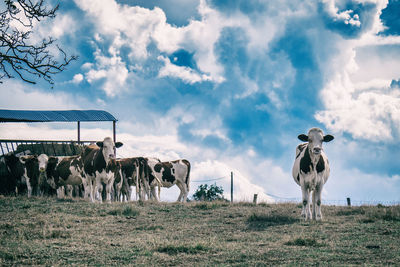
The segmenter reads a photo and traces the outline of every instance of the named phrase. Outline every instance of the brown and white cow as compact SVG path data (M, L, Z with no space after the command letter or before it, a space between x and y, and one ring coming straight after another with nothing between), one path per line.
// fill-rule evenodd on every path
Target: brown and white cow
M177 201L186 202L189 191L190 175L190 170L191 166L189 161L185 159L181 159L173 161L161 162L155 159L150 159L146 158L146 172L145 176L148 181L151 191L151 198L153 198L157 201L159 201L159 194L160 193L156 194L155 189L156 186L160 187L164 187L168 188L176 184L180 190L180 194Z
M67 190L72 197L72 192L73 186L78 186L83 185L85 193L84 196L87 199L89 195L89 189L87 185L87 181L83 169L83 161L81 155L71 156L49 156L42 154L37 157L39 164L39 171L45 173L47 182L53 189L57 190L57 194L58 198L62 198L64 194L64 189L68 189Z
M328 179L330 172L329 161L322 148L322 143L331 141L335 138L331 135L325 135L321 129L317 128L311 128L308 133L308 135L302 134L297 137L302 141L305 142L297 146L296 151L296 157L292 171L293 178L297 184L301 186L303 205L301 216L306 220L313 218L315 220L322 220L321 207L321 194L324 185ZM313 209L311 217L310 202L309 197L312 192Z
M120 147L124 144L118 142L114 144L113 140L109 137L107 137L101 142L97 142L96 145L90 145L86 147L83 153L83 157L84 169L85 175L88 180L88 183L91 189L91 198L92 202L95 202L96 191L102 196L102 183L106 184L106 196L107 202L111 202L111 194L114 183L116 173L120 171L120 164L116 160L115 153L115 149ZM101 196L98 202L102 202Z

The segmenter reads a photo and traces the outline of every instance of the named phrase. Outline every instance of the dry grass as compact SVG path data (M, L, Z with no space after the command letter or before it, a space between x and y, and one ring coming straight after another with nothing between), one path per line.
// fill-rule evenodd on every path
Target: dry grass
M140 202L104 204L92 204L84 201L67 199L62 201L49 198L1 197L0 202L0 265L87 265L110 266L114 265L157 266L204 266L323 265L397 265L400 261L400 206L379 206L345 207L323 206L324 222L304 222L300 220L300 209L297 204L255 205L244 203L231 204L223 202L218 203L144 203Z

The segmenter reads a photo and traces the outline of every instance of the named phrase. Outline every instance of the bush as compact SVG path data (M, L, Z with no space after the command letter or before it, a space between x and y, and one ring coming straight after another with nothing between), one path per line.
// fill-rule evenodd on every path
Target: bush
M204 184L200 185L196 191L193 196L194 200L199 201L207 201L224 200L223 194L223 190L222 186L217 186L216 184L209 186L206 184L202 185Z

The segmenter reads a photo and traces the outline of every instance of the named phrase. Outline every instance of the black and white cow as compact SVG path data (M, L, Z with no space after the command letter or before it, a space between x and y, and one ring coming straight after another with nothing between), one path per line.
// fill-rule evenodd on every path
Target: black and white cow
M325 135L321 129L317 128L311 128L308 133L308 135L302 134L297 137L302 141L305 142L297 146L296 151L296 157L292 171L293 178L297 184L301 186L302 194L303 206L301 215L307 220L311 219L318 220L322 220L321 207L321 194L324 185L328 179L330 172L329 161L322 148L322 143L331 141L335 138L331 135ZM311 218L310 201L310 195L312 191L312 197L313 205L312 216Z
M164 187L168 188L176 184L180 190L180 194L177 201L186 202L189 191L190 175L190 170L191 166L189 161L185 159L181 159L173 161L161 162L156 159L151 159L147 158L146 161L145 173L146 181L150 187L151 193L151 198L155 198L156 201L159 201L159 198L160 187ZM159 191L156 195L155 188L156 186L159 186Z
M92 202L95 202L96 191L102 196L102 183L104 183L106 188L106 196L107 202L111 202L111 194L114 183L116 173L120 171L120 164L116 160L115 153L115 149L120 147L124 144L118 142L114 144L113 140L109 137L107 137L101 142L97 142L96 145L91 145L85 148L83 153L84 171L85 175L88 180L88 183L91 189L91 198ZM101 196L99 201L102 202Z
M2 156L1 159L2 165L3 163L5 167L5 171L2 176L1 193L21 193L27 191L27 180L24 175L26 174L25 166L20 160L14 153L9 153ZM31 186L28 179L28 188L31 188L28 191L30 196L32 192Z
M7 161L11 159L12 163L11 165L10 172L14 174L14 178L17 178L18 183L22 183L26 184L28 197L31 197L33 195L39 195L43 194L43 190L41 188L44 182L39 172L38 167L38 161L36 155L29 155L17 157L13 156L15 155L11 155L5 160ZM20 175L22 170L22 176Z
M85 191L84 196L87 199L89 195L89 189L87 185L87 181L83 169L83 161L81 155L73 156L49 156L42 154L37 157L39 164L39 172L45 172L47 182L51 187L57 191L58 198L62 198L64 194L64 188L72 197L73 186L79 186L83 185Z

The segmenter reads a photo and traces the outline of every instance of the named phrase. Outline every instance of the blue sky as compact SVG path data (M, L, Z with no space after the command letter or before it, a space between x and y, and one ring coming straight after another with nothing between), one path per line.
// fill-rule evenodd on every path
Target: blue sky
M105 109L119 119L117 126L117 138L125 144L119 152L121 156L155 156L163 160L186 158L193 164L192 180L205 180L224 177L216 182L225 188L225 195L229 198L230 171L235 173L235 198L239 200L251 200L254 192L268 200L267 194L289 198L300 198L302 192L290 176L298 135L315 126L335 136L335 140L324 145L331 164L331 175L324 189L323 197L327 200L343 200L347 197L357 200L372 201L400 201L400 32L399 17L400 1L339 1L329 0L313 1L217 0L164 0L154 1L74 0L61 3L57 17L52 21L44 21L36 26L34 40L51 33L66 51L80 56L64 72L55 76L54 89L42 81L33 86L12 79L0 85L3 96L0 101L1 108L14 109ZM75 139L74 125L2 124L0 135L5 138L32 138ZM82 135L88 139L101 139L110 133L111 125L88 124L84 126ZM163 191L163 200L174 200L178 194L175 190ZM192 194L199 183L192 183Z

